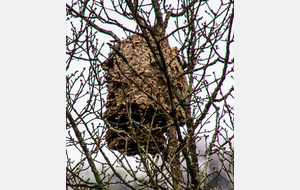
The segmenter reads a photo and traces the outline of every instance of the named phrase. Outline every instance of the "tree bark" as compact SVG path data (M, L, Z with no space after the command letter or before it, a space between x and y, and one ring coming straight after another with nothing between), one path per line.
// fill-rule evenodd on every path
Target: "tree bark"
M176 133L176 127L175 125L171 125L167 131L168 141L168 158L170 166L170 169L173 176L172 175L173 184L173 188L178 190L183 189L180 185L179 183L182 183L182 173L180 167L180 161L179 152L177 155L176 152L178 145L178 141ZM171 122L173 122L172 120Z

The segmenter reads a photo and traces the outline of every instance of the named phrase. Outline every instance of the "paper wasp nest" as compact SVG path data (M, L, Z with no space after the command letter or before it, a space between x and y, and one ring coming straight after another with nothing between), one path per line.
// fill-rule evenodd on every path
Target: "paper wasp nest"
M139 153L136 143L138 143L149 153L153 155L163 150L166 144L166 140L163 134L167 131L168 117L167 117L171 109L167 83L165 76L158 66L150 49L145 39L139 36L132 36L122 41L115 46L126 58L127 62L114 51L110 54L108 59L102 65L107 72L106 79L108 90L106 109L104 116L112 128L117 130L112 130L108 128L106 135L106 140L109 148L113 150L119 150L122 154L125 150L127 155L134 155ZM176 54L178 50L174 48L171 50L167 40L160 43L169 73L174 79L177 84L177 90L180 91L183 97L186 95L187 83L185 76L178 76L183 72ZM174 101L177 106L176 111L176 117L182 123L185 118L183 109L178 104L176 97L174 95Z

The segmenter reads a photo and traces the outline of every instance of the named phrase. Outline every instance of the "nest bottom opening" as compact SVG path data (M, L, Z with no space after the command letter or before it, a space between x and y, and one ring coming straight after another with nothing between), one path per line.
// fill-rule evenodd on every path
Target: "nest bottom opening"
M112 128L117 129L113 130L108 129L106 133L106 139L109 149L117 150L129 156L131 156L144 152L138 148L138 144L148 153L154 155L164 150L166 142L164 135L166 131L166 127L164 127L167 123L165 117L161 114L156 114L156 115L153 121L154 111L152 108L149 108L145 110L139 109L132 109L131 117L132 121L131 126L127 116L127 112L123 111L110 116L107 120L108 120ZM122 133L118 133L116 130L123 131L127 134ZM153 119L152 127L151 129L151 125ZM150 134L150 127L152 132ZM137 111L132 111L134 110L139 110Z

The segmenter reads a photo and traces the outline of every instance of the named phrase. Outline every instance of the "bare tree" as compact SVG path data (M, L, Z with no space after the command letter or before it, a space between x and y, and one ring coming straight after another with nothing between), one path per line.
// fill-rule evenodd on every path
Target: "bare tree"
M176 1L156 0L111 0L99 1L77 0L66 4L67 22L66 50L67 54L66 67L66 109L67 151L66 182L67 189L189 189L193 190L216 189L234 189L234 162L234 129L233 84L234 60L232 54L234 38L233 32L234 4L233 0L180 0Z

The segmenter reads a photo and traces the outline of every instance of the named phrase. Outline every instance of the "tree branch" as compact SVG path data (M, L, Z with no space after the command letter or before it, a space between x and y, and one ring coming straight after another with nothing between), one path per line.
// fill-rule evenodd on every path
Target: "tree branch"
M74 13L75 13L74 17L78 17L84 20L88 24L100 32L111 36L118 42L120 42L120 40L117 36L117 35L112 32L113 31L106 30L102 28L101 28L98 26L93 22L80 13L79 13L70 6L67 3L66 5L69 11L73 12Z
M97 183L98 184L96 184L99 190L106 190L106 188L103 183L103 182L100 177L100 175L95 165L93 158L92 158L90 153L84 140L82 137L80 132L75 122L68 109L66 109L66 115L71 124L72 127L79 142L87 158L89 164L94 175L95 179Z

